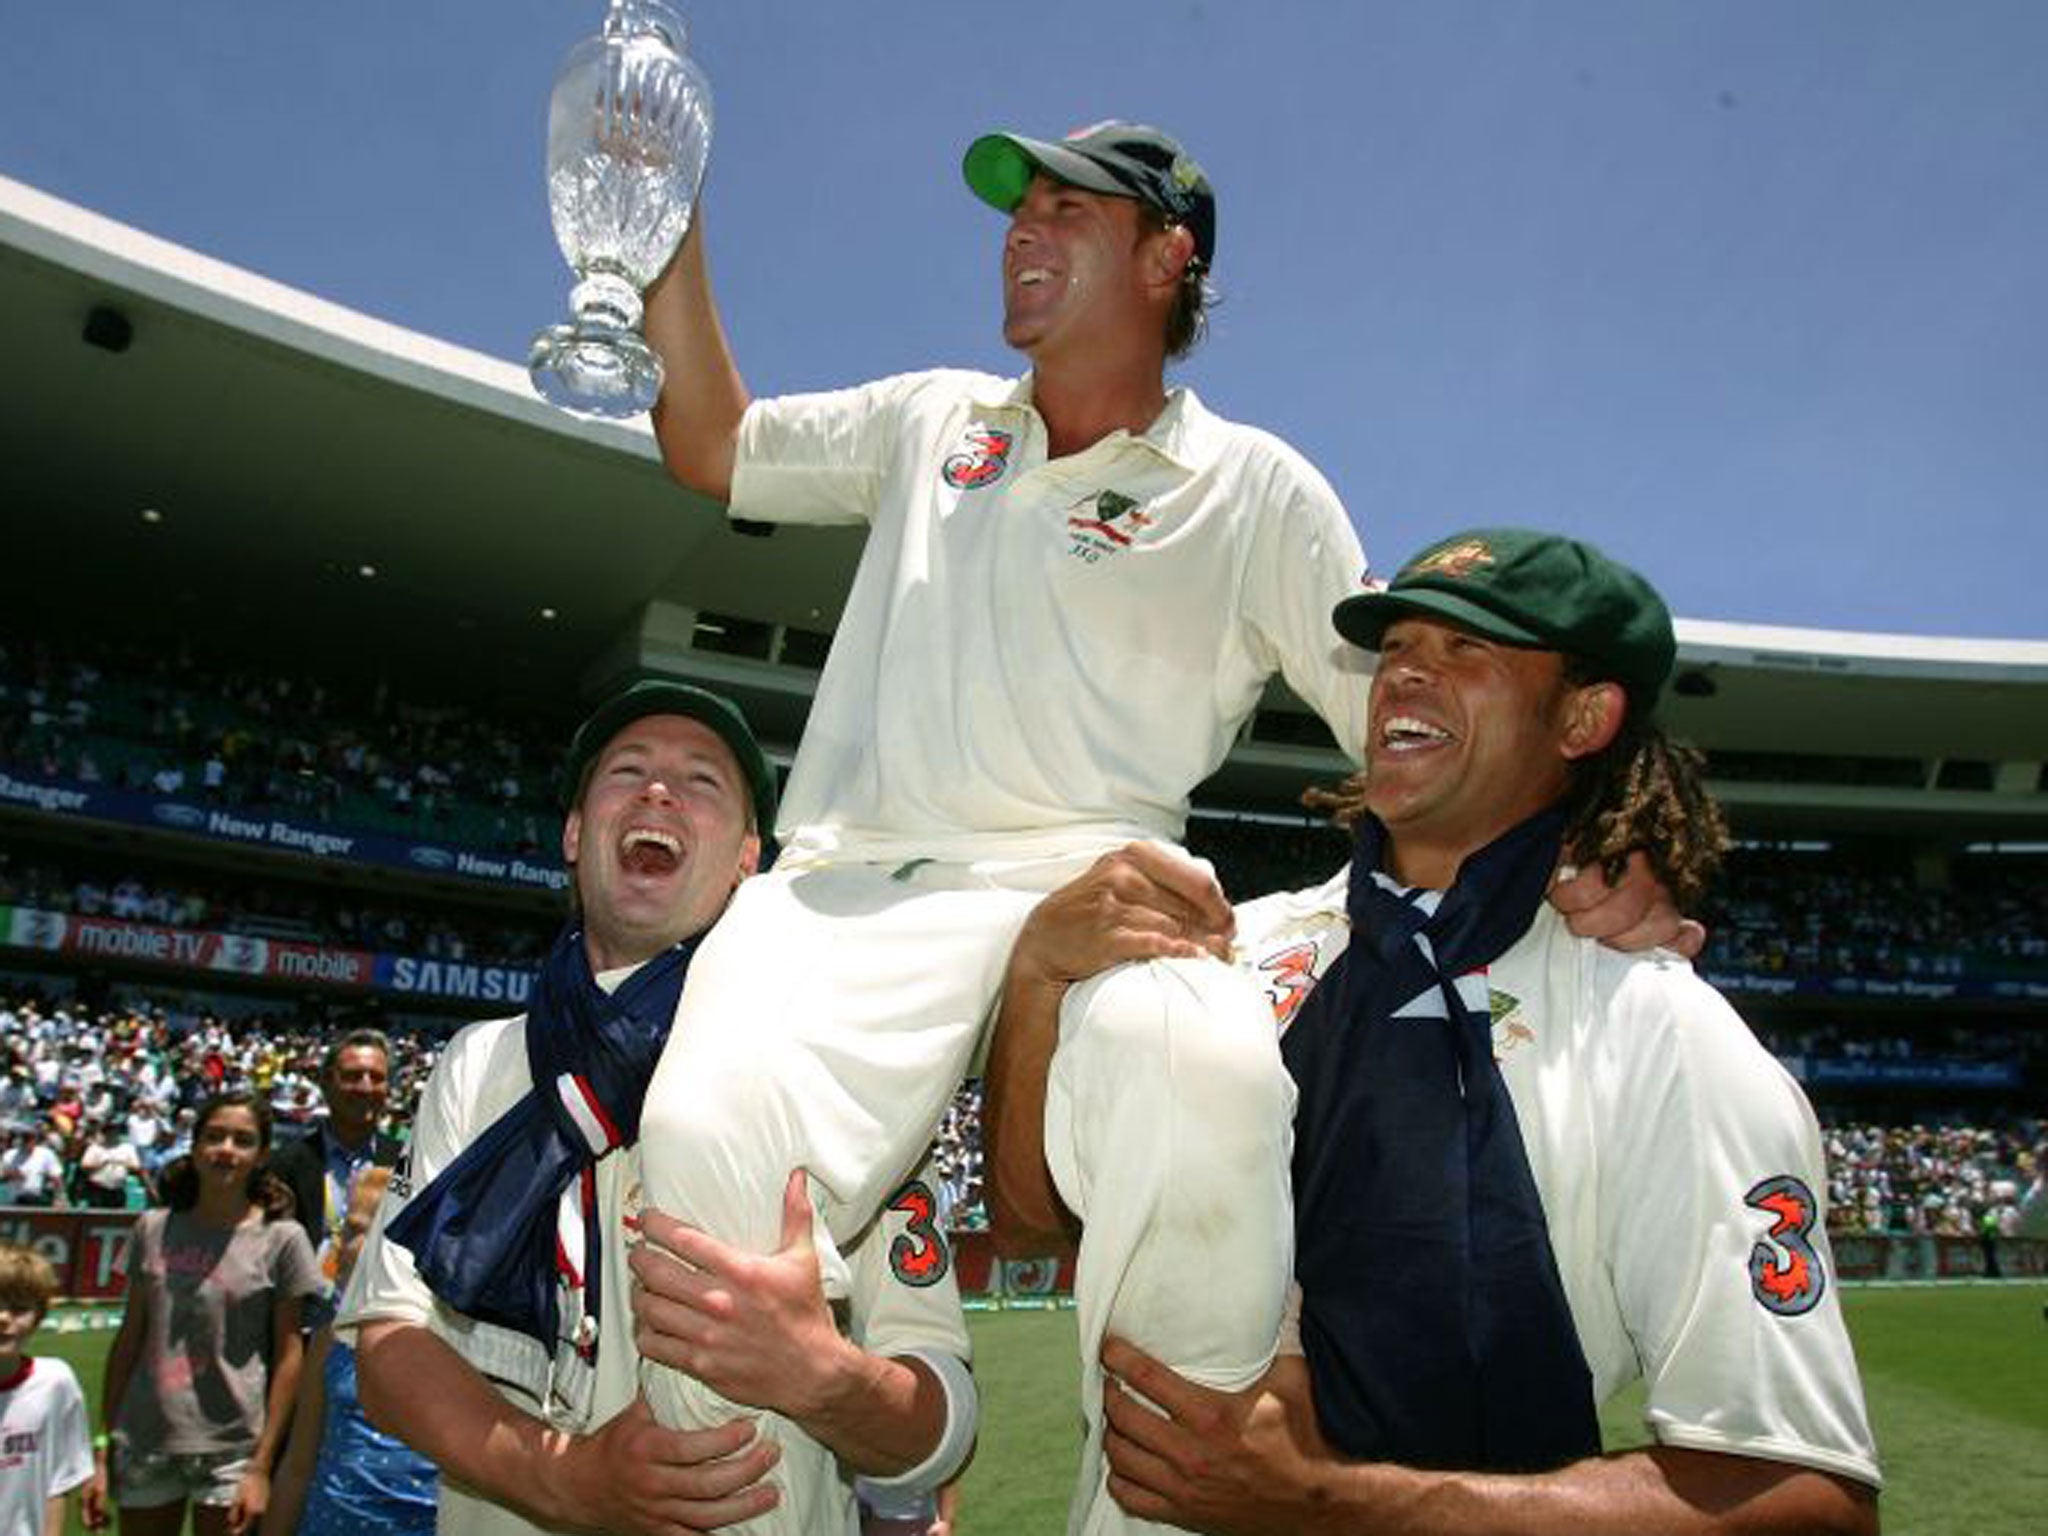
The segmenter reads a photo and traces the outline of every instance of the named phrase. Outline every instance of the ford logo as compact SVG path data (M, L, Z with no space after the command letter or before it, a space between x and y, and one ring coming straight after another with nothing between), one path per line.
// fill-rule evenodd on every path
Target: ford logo
M444 870L452 868L455 862L454 854L444 848L423 845L413 847L408 854L410 861L424 868L435 870Z
M207 813L196 807L174 803L159 803L153 807L152 813L156 820L171 827L185 829L202 829L207 823Z

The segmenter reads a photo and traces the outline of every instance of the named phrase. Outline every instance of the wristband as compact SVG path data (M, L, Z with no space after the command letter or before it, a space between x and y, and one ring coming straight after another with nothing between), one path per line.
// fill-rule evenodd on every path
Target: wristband
M942 1387L946 1401L946 1421L937 1445L922 1463L892 1476L865 1476L859 1480L866 1487L890 1493L934 1491L959 1472L973 1448L978 1428L978 1392L972 1370L959 1357L939 1350L916 1348L904 1351L896 1359L915 1358L931 1370Z
M92 1447L96 1452L108 1449L110 1445L110 1435L103 1431L94 1435L92 1441Z

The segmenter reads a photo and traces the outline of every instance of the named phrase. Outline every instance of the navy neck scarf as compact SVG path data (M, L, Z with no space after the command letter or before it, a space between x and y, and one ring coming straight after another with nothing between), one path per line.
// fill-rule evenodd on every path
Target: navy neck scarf
M1348 896L1351 940L1284 1037L1283 1056L1300 1089L1293 1168L1303 1337L1323 1433L1346 1454L1425 1467L1517 1471L1552 1468L1600 1450L1590 1377L1556 1270L1539 1198L1508 1093L1493 1058L1489 993L1483 971L1529 929L1558 856L1563 818L1553 810L1524 822L1466 860L1431 915L1428 892L1407 891L1379 874L1385 830L1370 816L1359 827Z
M571 925L558 939L540 970L524 1030L532 1088L460 1154L387 1225L386 1235L414 1253L418 1272L440 1298L465 1315L526 1334L552 1350L559 1338L558 1215L563 1195L608 1153L637 1139L646 1088L670 1029L696 936L646 962L607 996L591 973L580 926ZM602 1289L597 1210L586 1185L584 1286L591 1347Z

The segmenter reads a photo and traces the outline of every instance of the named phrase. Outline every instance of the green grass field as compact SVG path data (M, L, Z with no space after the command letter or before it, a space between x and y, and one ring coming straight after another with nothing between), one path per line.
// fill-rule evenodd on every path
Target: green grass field
M2042 1529L2048 1494L2048 1284L1845 1289L1847 1307L1887 1479L1882 1522L1891 1536L2019 1536ZM1072 1312L977 1313L971 1319L984 1402L983 1436L962 1497L961 1536L1056 1536L1063 1528L1078 1439L1074 1323ZM50 1332L37 1339L36 1349L70 1359L94 1400L110 1331ZM1602 1415L1610 1449L1641 1443L1639 1397L1624 1395Z

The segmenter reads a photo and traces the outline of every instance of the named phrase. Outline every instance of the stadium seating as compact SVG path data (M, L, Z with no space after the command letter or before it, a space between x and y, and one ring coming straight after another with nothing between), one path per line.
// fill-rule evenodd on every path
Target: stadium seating
M1713 938L1701 966L1732 991L1770 1046L1801 1076L1828 1120L1833 1221L1845 1235L1966 1237L2010 1227L2017 1193L2034 1177L2043 1124L2028 1114L2048 1082L2048 1031L2039 1027L2048 986L2048 859L1955 855L1933 864L1900 842L1871 837L1820 852L1773 845L1738 848L1706 918ZM103 641L36 637L0 649L0 769L57 783L124 783L161 797L537 856L557 836L551 771L556 735L436 701L402 701L380 685L273 675ZM479 1011L459 986L435 995L363 997L375 984L290 989L35 954L13 943L0 993L6 1056L0 1118L51 1130L51 1109L66 1082L81 1088L84 1107L63 1136L73 1158L86 1125L146 1096L164 1097L168 1122L207 1085L246 1080L266 1089L287 1121L315 1112L313 1073L331 1031L365 1015L395 1026L394 1105L400 1120L442 1032ZM194 853L141 833L114 852L85 845L58 823L11 810L20 833L0 856L0 910L237 936L324 953L338 949L518 972L532 966L552 931L558 909L538 899L511 911L502 892L470 899L444 881L325 868ZM1315 883L1347 855L1343 837L1308 817L1211 810L1192 821L1188 841L1236 895ZM957 1227L982 1225L978 1083L966 1086L947 1113L936 1144L945 1204Z

